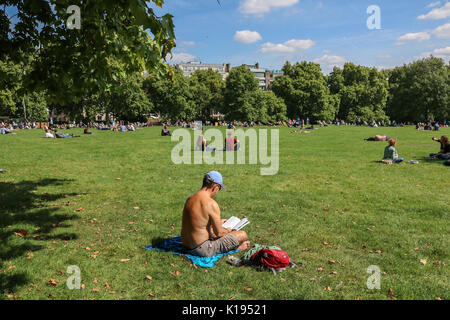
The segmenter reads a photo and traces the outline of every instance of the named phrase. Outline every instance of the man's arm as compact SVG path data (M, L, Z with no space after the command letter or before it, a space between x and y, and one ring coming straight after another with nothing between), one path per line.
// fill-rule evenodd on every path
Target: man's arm
M222 227L223 223L220 216L220 209L218 205L215 201L212 201L210 207L210 214L209 212L210 217L212 233L211 235L216 239L224 236L231 232L231 229L229 228L226 229Z

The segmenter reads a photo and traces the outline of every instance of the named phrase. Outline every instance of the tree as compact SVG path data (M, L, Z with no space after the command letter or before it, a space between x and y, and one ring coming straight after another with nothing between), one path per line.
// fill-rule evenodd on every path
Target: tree
M292 65L287 61L282 70L284 76L277 77L273 84L272 89L275 94L283 99L287 107L287 114L289 118L308 117L312 120L323 120L328 121L334 118L336 105L336 98L331 98L329 90L326 85L326 81L321 71L320 65L310 62L303 62Z
M450 115L450 78L449 76L450 64L446 65L443 60L435 57L429 57L404 66L395 68L391 73L389 79L389 86L390 92L388 104L388 112L391 117L400 121L414 121L447 120Z
M47 91L49 102L61 105L78 102L90 94L109 91L113 82L119 78L146 70L157 75L170 74L170 67L165 63L165 59L175 45L172 17L169 13L159 18L149 5L163 6L164 0L153 0L149 1L139 0L116 1L80 0L9 0L0 10L0 61L8 57L16 62L23 61L23 57L33 56L32 68L25 78L24 86L29 91ZM66 10L73 5L79 6L81 17L81 29L69 29L66 24L72 12ZM7 10L16 13L14 17L7 15ZM111 59L119 61L120 64L111 63Z
M337 117L344 120L354 122L359 118L363 121L379 121L388 119L385 113L386 102L388 95L388 82L386 76L387 72L380 72L375 68L371 68L362 66L358 66L352 63L346 63L343 69L335 67L331 73L327 78L327 84L332 94L337 95L339 102Z
M244 66L238 66L240 67L233 68L230 73L226 80L226 84L224 92L224 102L222 110L227 120L238 120L244 118L242 111L242 104L246 96L249 92L253 92L258 90L258 81L251 71Z
M118 86L111 93L106 100L105 112L108 114L112 114L115 118L134 122L135 121L146 121L150 113L154 107L152 103L149 99L143 88L143 80L141 75L135 75L126 79Z
M220 74L209 69L210 70L197 70L189 79L189 84L192 97L196 107L196 118L203 121L210 120L212 114L222 109L223 101L223 95L225 87L225 82Z
M195 103L192 99L192 94L189 88L188 80L181 71L176 70L173 75L173 79L163 78L159 78L155 75L151 75L144 80L144 89L147 93L150 100L154 106L154 111L161 115L164 118L172 121L181 120L191 121L195 120L196 112L196 108Z
M0 115L7 115L14 118L25 118L30 121L42 121L48 118L47 106L45 93L42 91L26 91L23 85L24 78L24 73L29 69L29 65L25 65L26 60L20 63L15 63L9 59L0 60ZM23 103L25 103L26 108L24 111Z
M286 111L287 107L282 99L275 96L274 92L261 90L247 91L241 98L240 96L235 104L235 108L233 114L233 120L255 122L269 123L270 122L274 123L280 121L286 120Z

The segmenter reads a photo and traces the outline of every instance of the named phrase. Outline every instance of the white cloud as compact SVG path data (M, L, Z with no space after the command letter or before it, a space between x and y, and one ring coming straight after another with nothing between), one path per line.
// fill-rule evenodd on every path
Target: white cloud
M322 56L322 57L314 59L313 62L321 65L323 72L327 74L331 72L335 66L340 67L342 68L345 62L348 60L344 57L333 55L328 55L326 54Z
M307 40L299 40L293 39L288 41L287 41L282 44L275 44L268 42L263 44L262 47L261 51L264 53L289 53L298 51L302 50L306 50L310 48L315 45L315 42L309 39Z
M403 45L410 42L421 42L427 40L428 40L432 37L426 32L421 32L417 33L409 33L402 36L397 39L397 45Z
M441 26L440 26L433 31L433 33L436 37L441 38L450 38L450 23L448 23Z
M436 49L432 52L437 56L445 57L450 56L450 45L449 47L437 49Z
M196 57L190 54L186 53L174 53L170 59L169 57L169 62L176 63L184 63L188 62L193 61L197 58Z
M425 19L434 19L432 20L444 19L448 17L450 17L450 2L445 2L447 3L443 6L442 7L431 10L430 12L424 15L421 15L417 18L422 20Z
M254 31L246 30L242 30L244 31L237 31L235 35L234 34L234 39L236 42L245 44L249 44L262 40L262 38L260 34L258 32Z
M441 58L447 60L449 60L450 58L450 47L445 47L447 48L440 48L436 49L431 52L425 52L418 56L419 59L426 58L433 54L434 57Z
M440 5L441 3L441 1L436 1L438 2L433 2L428 5L427 8L432 8Z
M239 8L240 12L246 14L260 15L266 13L270 12L272 9L276 8L285 7L289 7L295 5L300 0L244 0Z
M322 65L333 66L343 65L347 60L346 58L340 56L332 55L325 55L321 57L314 60L314 62Z

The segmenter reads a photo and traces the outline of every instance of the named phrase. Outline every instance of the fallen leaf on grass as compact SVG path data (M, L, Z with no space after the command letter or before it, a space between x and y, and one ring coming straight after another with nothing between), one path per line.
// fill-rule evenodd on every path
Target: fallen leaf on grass
M57 282L53 279L50 279L49 282L50 285L53 286L57 286Z
M329 260L328 263L330 264L334 264L337 262L334 260Z
M32 253L28 253L27 255L27 259L29 259L33 258L34 254Z
M171 272L173 275L178 276L180 275L180 271L176 270L175 272Z
M427 263L427 259L420 259L420 263L424 265L428 264Z
M18 232L14 232L14 234L18 236L23 237L27 236L28 233L27 230L24 229Z
M149 293L148 296L152 297L156 297L155 296L153 293Z
M387 294L390 299L394 299L392 287L391 289L390 287Z
M106 289L110 288L110 286L108 282L105 283L105 287Z
M99 292L100 290L96 288L93 288L92 291L95 292Z
M130 259L122 259L119 261L124 262L130 261Z
M329 245L329 243L325 241L322 243L325 245Z
M317 271L323 271L323 267L321 265L318 269L317 267Z
M151 282L152 278L150 275L149 275L146 275L146 279L150 280Z

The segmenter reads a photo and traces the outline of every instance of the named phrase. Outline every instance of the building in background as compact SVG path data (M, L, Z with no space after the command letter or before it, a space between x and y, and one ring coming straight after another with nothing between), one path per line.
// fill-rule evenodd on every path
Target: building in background
M254 65L248 65L244 64L243 66L245 67L254 74L254 76L258 79L259 83L258 85L261 90L267 90L266 81L266 74L265 76L266 71L265 69L261 69L258 62Z
M266 70L265 74L266 84L266 90L270 90L272 89L272 85L275 79L278 77L283 75L283 72L280 70Z
M222 78L225 80L228 76L231 69L231 65L229 64L205 64L201 62L192 61L194 62L189 62L185 63L177 64L174 65L175 69L181 70L186 77L191 77L194 72L200 70L206 70L210 69L221 74Z

